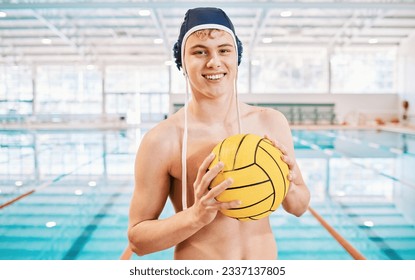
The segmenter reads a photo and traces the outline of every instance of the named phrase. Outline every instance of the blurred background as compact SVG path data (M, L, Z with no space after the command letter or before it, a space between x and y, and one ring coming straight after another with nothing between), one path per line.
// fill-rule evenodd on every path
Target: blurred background
M185 81L173 62L172 51L185 12L190 8L201 6L218 6L228 14L244 47L242 62L239 68L238 90L242 101L283 111L292 126L297 158L312 193L312 207L355 248L368 259L415 259L415 178L412 172L415 162L415 0L358 0L214 1L96 1L0 0L0 259L119 259L127 247L126 232L129 202L133 187L134 155L143 135L152 127L184 105ZM349 259L354 258L320 223L310 211L298 220L278 210L271 220L283 259ZM172 259L172 250L143 258ZM163 215L170 215L174 212L169 205Z

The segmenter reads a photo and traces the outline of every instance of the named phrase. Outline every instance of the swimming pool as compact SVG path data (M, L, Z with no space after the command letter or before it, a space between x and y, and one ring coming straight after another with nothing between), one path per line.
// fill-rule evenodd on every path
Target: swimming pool
M0 205L26 194L32 190L37 190L0 210L0 259L119 259L127 244L128 209L133 186L133 166L136 149L145 130L132 129L123 131L113 130L92 131L82 130L0 130ZM368 259L415 259L415 175L412 170L415 165L415 135L371 130L292 130L298 162L312 194L311 205L326 221ZM289 215L280 209L271 215L271 223L278 243L280 259L352 259L345 250L308 211L300 219ZM172 259L173 250L169 250L140 257L134 255L132 259ZM161 216L169 216L173 211L169 205Z

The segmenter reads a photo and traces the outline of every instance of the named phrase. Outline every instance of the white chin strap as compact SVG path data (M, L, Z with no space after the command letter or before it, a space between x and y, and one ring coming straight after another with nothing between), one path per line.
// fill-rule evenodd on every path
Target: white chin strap
M187 200L187 154L188 132L188 104L190 100L189 96L189 83L188 79L187 74L185 74L186 84L186 97L184 107L184 129L182 143L182 155L181 159L182 163L182 210L188 209ZM236 77L234 81L233 93L235 97L236 103L236 108L238 123L238 131L239 135L242 131L240 114L239 101L237 91L237 82Z
M184 108L184 129L182 143L182 156L181 160L182 164L182 208L183 210L187 209L187 153L188 131L188 114L189 92L189 83L188 79L187 74L183 74L185 75L186 83L186 94Z

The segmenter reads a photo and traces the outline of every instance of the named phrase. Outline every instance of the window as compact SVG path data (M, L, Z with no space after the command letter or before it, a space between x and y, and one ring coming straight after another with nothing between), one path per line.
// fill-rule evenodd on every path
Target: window
M146 94L141 94L141 117L143 122L157 122L162 120L168 115L169 111L169 97L167 93L150 93Z
M32 113L33 91L32 90L32 71L30 67L26 66L10 66L4 65L0 67L0 114L18 115L19 114L24 115Z
M331 81L332 93L350 93L354 94L369 93L392 93L396 92L395 72L396 66L396 49L384 49L378 48L374 49L352 48L347 49L336 49L331 58L331 71L332 69Z
M164 65L151 65L147 67L127 66L111 66L106 69L106 84L105 88L106 96L106 113L125 116L128 123L137 123L149 121L160 121L167 115L169 110L168 105L168 96L169 84L168 67Z
M280 49L276 52L267 51L255 54L251 62L252 71L251 69L252 93L327 93L328 89L327 53L325 48L318 48L316 49Z
M101 72L97 69L89 70L81 66L40 66L37 70L37 100L36 98L38 114L96 114L101 113L102 91Z

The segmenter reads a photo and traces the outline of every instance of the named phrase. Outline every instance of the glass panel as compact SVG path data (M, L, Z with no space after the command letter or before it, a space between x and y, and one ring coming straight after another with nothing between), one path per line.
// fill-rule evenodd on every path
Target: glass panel
M155 65L153 66L149 66L145 68L140 68L140 91L146 93L157 92L161 92L168 93L169 89L169 77L168 75L169 67L164 65L160 66Z
M185 93L186 89L185 79L182 72L178 70L176 66L175 65L171 67L170 66L171 76L171 89L172 93L176 94L177 93Z
M25 115L32 113L33 92L32 87L32 69L28 66L10 66L4 65L0 67L0 114L5 114L16 115L20 114Z
M139 93L110 93L105 96L107 100L106 105L107 120L111 120L116 121L126 119L127 123L136 124L141 122L139 110L140 110L140 97Z
M102 91L101 72L96 69L87 70L86 67L70 66L39 66L37 72L37 100L36 98L38 114L96 114L101 113Z
M249 66L250 62L247 57L242 56L242 60L241 63L238 68L238 78L237 89L239 94L249 93Z
M143 122L157 122L162 120L168 115L169 109L169 98L168 94L164 93L151 93L147 94L143 93L145 94L141 94L141 117Z
M327 82L328 77L327 64L327 58L326 49L320 48L303 50L295 49L281 49L275 52L265 51L267 52L258 53L253 56L251 73L252 89L252 93L323 93L328 91Z
M137 66L108 66L105 71L105 93L126 93L139 92L140 89L139 84L139 74Z
M395 48L391 49L350 49L336 49L331 58L332 81L331 82L333 93L353 93L357 94L366 93L391 93L396 92L396 62L397 56Z
M168 67L164 65L160 66L156 65L150 65L146 68L134 66L110 66L106 68L106 72L105 91L108 93L115 93L152 92L168 92L169 82L168 71Z

